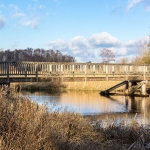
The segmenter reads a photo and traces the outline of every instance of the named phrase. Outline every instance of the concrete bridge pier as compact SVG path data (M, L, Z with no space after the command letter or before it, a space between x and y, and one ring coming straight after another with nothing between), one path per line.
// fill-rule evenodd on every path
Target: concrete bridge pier
M144 80L146 81L143 81L143 84L141 86L141 93L142 95L146 95L147 94L146 90L146 86L148 82L149 81Z

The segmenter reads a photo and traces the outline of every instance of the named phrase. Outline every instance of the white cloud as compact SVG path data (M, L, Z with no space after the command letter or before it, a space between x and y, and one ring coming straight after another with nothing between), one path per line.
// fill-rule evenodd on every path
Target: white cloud
M19 19L19 21L20 25L25 26L29 26L34 29L37 29L38 28L38 24L39 14L38 16L31 12L29 13L32 15L29 15L22 12L24 11L22 11L18 8L19 7L13 4L10 4L9 6L12 10L11 14L13 18L15 18ZM38 7L45 7L42 5L40 6Z
M20 24L24 26L29 26L33 28L33 29L37 29L38 27L38 23L37 19L33 19L23 18L24 19L20 20Z
M21 17L27 16L25 14L20 11L16 11L13 13L13 17L18 17L16 18Z
M143 38L132 40L127 41L125 45L123 46L126 47L127 51L127 54L125 55L130 56L136 56L140 54L141 50L144 51L142 50L147 50L147 48L149 41L149 37L148 36Z
M0 29L4 27L5 25L5 18L4 17L0 15Z
M48 43L48 47L55 50L59 50L63 51L65 50L66 52L66 50L76 55L78 55L82 53L82 55L87 55L88 51L89 53L91 49L91 47L88 42L84 37L80 36L77 36L75 37L68 42L60 39L53 41L52 41Z
M129 5L127 7L128 10L135 6L137 4L141 2L142 1L144 0L130 0L129 3Z
M106 32L103 32L98 34L94 34L90 37L90 41L91 45L93 45L95 47L107 47L120 45L120 41L115 37Z
M150 0L128 0L129 2L128 7L127 5L127 10L129 10L133 7L134 7L138 4L140 3L144 8L146 11L150 11Z
M127 48L123 46L119 46L121 47L113 47L108 49L112 50L113 53L117 56L122 56L127 54Z
M86 52L90 51L88 50L92 48L90 46L86 39L82 36L76 36L76 37L72 39L69 43L69 47L67 48L70 50L75 54L79 54L85 52Z
M138 41L136 40L131 40L127 41L125 45L128 47L135 47L137 45Z
M65 40L57 39L59 40L55 40L48 43L48 45L51 49L58 50L64 50L68 49L68 42L64 41Z
M149 41L149 37L148 36L140 39L130 40L126 42L125 46L128 47L132 48L133 47L137 47L141 45L146 45Z
M26 14L21 11L18 7L18 6L11 4L10 3L10 7L13 8L13 11L11 12L12 16L17 18L26 16Z
M67 54L74 56L77 60L78 61L86 62L87 61L97 62L101 62L100 51L101 49L106 48L110 49L115 54L116 58L115 58L116 60L123 57L131 56L135 56L137 53L137 48L136 44L138 43L139 44L142 39L132 40L128 41L126 44L122 45L120 41L115 37L105 32L103 32L99 34L93 34L91 37L87 38L86 38L82 36L77 36L73 38L69 41L67 41L60 39L53 41L52 41L47 44L49 48L53 49L54 50L59 50L66 53Z

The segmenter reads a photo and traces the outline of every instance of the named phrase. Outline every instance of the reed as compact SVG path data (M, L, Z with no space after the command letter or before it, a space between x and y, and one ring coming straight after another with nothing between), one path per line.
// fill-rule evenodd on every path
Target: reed
M33 150L31 149L38 150L56 150L79 149L94 149L95 145L100 145L103 137L99 136L83 117L79 114L72 112L68 113L66 109L64 112L48 110L46 106L40 106L32 102L28 99L24 97L21 97L17 94L13 93L7 94L7 92L3 92L1 95L0 104L1 102L0 111L0 148L4 150Z
M0 101L1 105L0 106L0 149L5 150L86 150L99 150L104 149L108 150L119 149L145 149L150 142L150 137L149 126L141 126L137 123L135 121L130 123L117 123L111 118L107 115L106 119L107 121L106 126L103 125L102 119L98 120L96 124L92 124L90 118L85 118L78 113L70 112L66 110L62 111L50 109L50 110L44 105L40 106L35 103L31 102L28 98L19 96L18 94L11 92L10 93L8 88L7 90L1 91L0 96L1 96Z
M141 150L150 149L150 126L149 124L145 125L143 124L139 124L136 119L137 119L137 113L134 115L132 114L131 113L129 118L127 114L120 114L122 115L117 114L109 115L110 114L105 114L97 116L91 116L85 117L92 125L96 132L101 134L105 138L103 144L103 149L110 150L108 149L114 150L118 149L131 150Z

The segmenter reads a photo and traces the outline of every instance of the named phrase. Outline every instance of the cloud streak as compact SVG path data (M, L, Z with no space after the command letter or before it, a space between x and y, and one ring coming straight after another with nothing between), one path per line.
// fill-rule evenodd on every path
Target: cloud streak
M2 29L5 25L5 18L4 17L0 15L0 29Z
M18 7L18 6L11 4L10 5L10 6L13 10L11 14L13 15L11 16L18 18L26 16L26 14L21 11Z
M139 3L143 1L144 0L130 0L129 5L127 7L128 11L130 9Z
M37 19L32 19L24 18L20 20L20 24L23 26L29 26L34 29L37 29L38 27L38 23Z
M37 29L39 25L38 21L39 17L33 15L33 12L32 14L31 12L32 16L29 15L20 10L19 7L13 4L10 4L9 7L13 10L11 12L12 18L20 19L18 21L21 26L23 26L27 27L28 26L34 29ZM42 7L44 7L43 5Z

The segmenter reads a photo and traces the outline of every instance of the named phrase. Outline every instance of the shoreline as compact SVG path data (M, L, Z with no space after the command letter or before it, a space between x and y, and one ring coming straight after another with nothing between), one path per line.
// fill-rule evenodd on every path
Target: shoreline
M73 91L99 91L99 93L118 83L118 81L116 82L101 81L100 83L99 81L93 82L89 81L89 82L57 82L29 82L11 83L10 86L11 89L15 89L16 85L20 85L20 89L23 90L39 91L43 91L56 92L64 92L68 90ZM147 93L150 94L150 85L148 84L146 88ZM121 89L118 89L118 93L119 91Z

